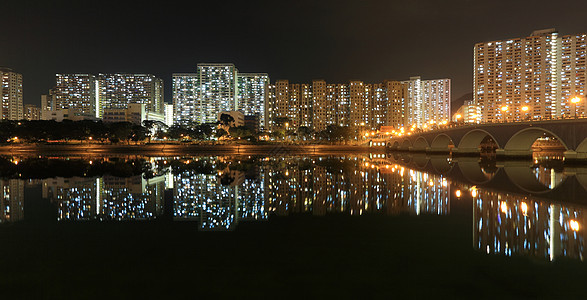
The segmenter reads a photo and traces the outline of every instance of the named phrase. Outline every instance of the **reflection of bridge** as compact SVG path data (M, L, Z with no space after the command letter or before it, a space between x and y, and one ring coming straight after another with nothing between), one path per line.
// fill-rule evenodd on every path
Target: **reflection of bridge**
M562 177L555 179L561 182L553 182L549 185L541 182L531 166L531 161L508 161L494 167L481 165L478 158L468 157L462 157L451 159L444 155L407 154L405 155L394 155L394 160L410 168L434 174L440 174L457 181L485 188L533 196L556 202L563 200L574 202L584 202L584 196L587 192L587 168L565 168Z
M587 119L578 119L576 120L559 120L507 123L493 123L472 125L411 134L400 137L393 137L387 144L387 149L404 151L427 152L473 154L480 152L481 143L488 138L493 139L497 145L496 155L501 156L530 156L532 152L531 146L538 138L546 136L556 137L566 149L564 153L565 159L587 159Z

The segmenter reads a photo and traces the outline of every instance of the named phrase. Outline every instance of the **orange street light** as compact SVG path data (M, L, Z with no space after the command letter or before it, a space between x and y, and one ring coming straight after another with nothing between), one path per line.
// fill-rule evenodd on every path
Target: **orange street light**
M577 116L576 107L578 102L579 103L581 100L581 98L577 97L575 97L570 100L570 101L573 105L573 117L576 118Z

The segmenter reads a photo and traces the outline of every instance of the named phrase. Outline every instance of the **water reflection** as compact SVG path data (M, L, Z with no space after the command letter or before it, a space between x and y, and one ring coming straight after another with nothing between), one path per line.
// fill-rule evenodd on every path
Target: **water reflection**
M569 168L555 161L530 161L498 162L476 158L416 157L352 156L333 157L205 157L130 159L117 159L113 164L106 158L92 162L72 161L75 166L86 168L83 172L72 171L73 177L50 177L38 179L0 179L1 222L15 222L25 219L25 195L27 186L38 186L44 199L48 199L56 208L58 221L104 220L152 220L162 216L171 216L174 221L196 221L200 231L232 231L240 222L266 220L272 215L285 216L302 213L320 216L339 213L354 215L373 214L395 215L400 214L420 215L425 214L449 216L454 202L472 201L473 235L474 248L487 253L507 255L529 255L552 260L561 256L584 259L584 208L580 201L585 193L584 180L587 169L577 167ZM21 176L21 171L12 163L10 172L1 171L12 176ZM18 158L18 166L35 165L24 158ZM102 173L94 169L100 164ZM109 174L127 174L123 177Z
M518 195L480 190L473 199L474 203L473 213L474 217L474 224L473 228L475 247L488 253L498 253L507 255L518 254L529 255L553 259L559 256L567 256L583 260L585 250L583 234L580 227L585 223L584 208L572 205L558 204L550 204L546 202Z

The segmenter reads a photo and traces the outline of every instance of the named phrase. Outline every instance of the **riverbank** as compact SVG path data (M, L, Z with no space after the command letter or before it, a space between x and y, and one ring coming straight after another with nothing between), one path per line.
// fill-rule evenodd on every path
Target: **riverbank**
M198 145L188 144L141 144L137 145L84 144L10 144L12 145L0 146L0 154L11 155L34 154L94 154L98 155L113 154L169 155L210 154L230 155L239 154L260 154L273 156L275 155L298 154L319 154L356 153L385 153L385 147L374 147L351 145L324 145L318 144L304 145L282 144L265 144L261 145L245 144L202 144Z

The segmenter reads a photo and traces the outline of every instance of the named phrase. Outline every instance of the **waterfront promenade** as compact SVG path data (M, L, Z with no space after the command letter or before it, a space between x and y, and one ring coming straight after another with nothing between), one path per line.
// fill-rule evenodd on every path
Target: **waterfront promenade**
M0 154L8 155L29 154L94 154L98 155L111 154L130 154L151 155L155 156L162 155L166 156L173 155L208 154L228 155L241 154L264 155L307 154L323 154L354 153L385 152L385 147L374 147L351 145L335 145L313 144L300 145L286 144L264 144L260 145L248 144L140 144L136 145L132 144L103 144L83 143L81 144L15 144L0 146Z

